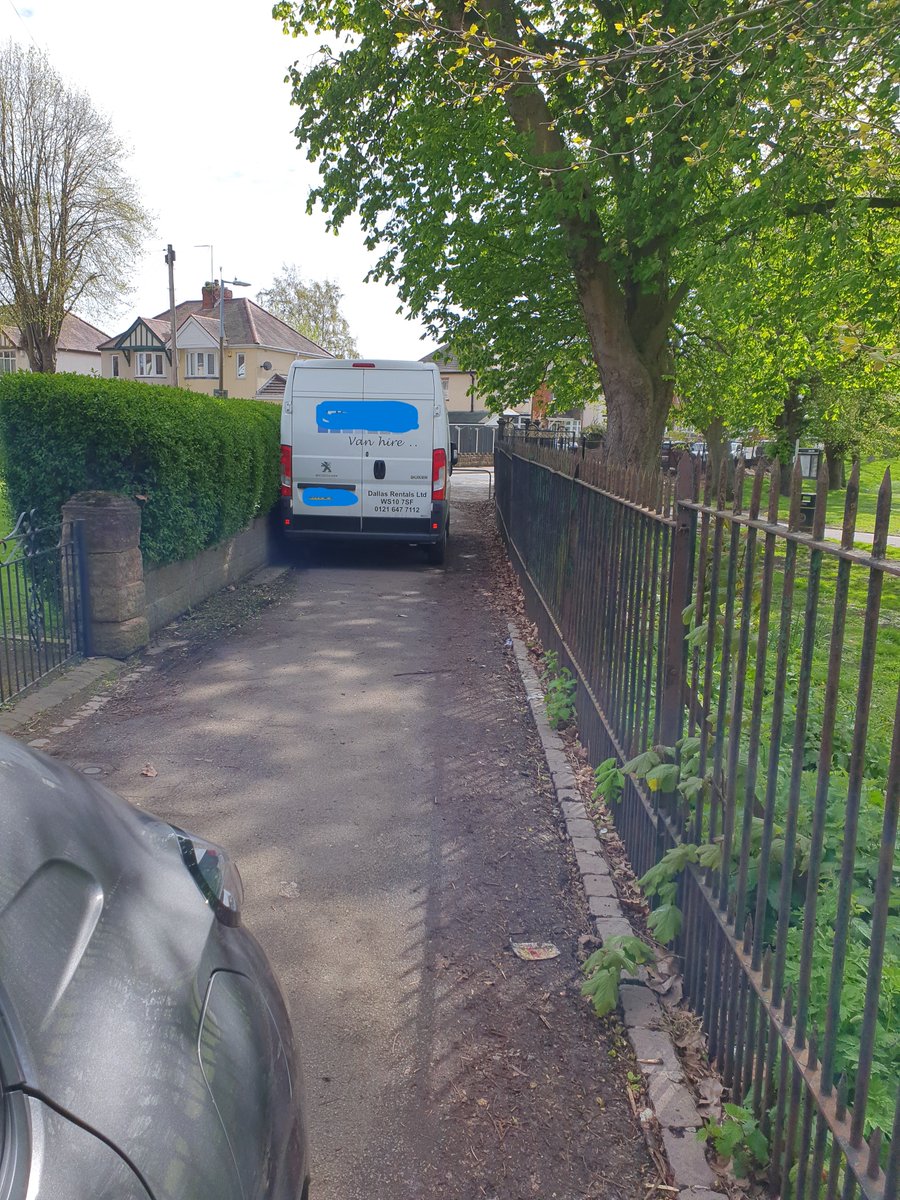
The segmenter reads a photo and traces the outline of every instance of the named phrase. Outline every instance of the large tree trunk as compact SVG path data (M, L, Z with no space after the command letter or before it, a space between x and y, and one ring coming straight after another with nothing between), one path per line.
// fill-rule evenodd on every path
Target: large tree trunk
M544 92L519 58L510 56L519 36L513 10L501 0L485 0L486 11L497 21L497 32L508 45L500 53L518 82L504 92L505 107L520 133L531 139L535 164L548 168L540 184L561 200L558 215L575 278L577 291L607 407L607 451L612 461L623 466L651 467L660 465L661 443L674 391L674 365L668 335L679 298L669 294L670 275L663 242L655 248L656 275L638 284L633 277L620 285L614 276L608 260L605 231L593 208L590 187L584 183L585 214L572 215L570 182L566 168L573 164L571 154L556 126ZM467 10L460 6L450 19L462 29Z
M708 452L707 471L712 481L714 490L718 484L722 464L728 451L728 439L726 439L724 421L716 415L710 422L704 432Z
M673 363L667 338L658 336L658 323L650 320L647 334L642 337L641 328L648 325L647 305L640 313L640 321L630 314L623 295L605 278L602 266L592 272L583 267L579 272L579 293L594 356L602 384L607 410L606 451L612 461L622 466L659 467L662 440L673 396ZM662 311L666 305L664 298L655 297L652 305Z
M846 486L845 455L844 449L825 442L825 452L828 469L829 483L829 491L842 489Z
M805 423L803 396L803 380L794 379L789 381L784 408L774 422L778 456L782 463L781 482L781 493L785 496L789 496L794 453L796 445L803 435Z
M57 339L49 334L37 322L29 322L21 331L26 352L31 370L37 373L55 373L57 357Z

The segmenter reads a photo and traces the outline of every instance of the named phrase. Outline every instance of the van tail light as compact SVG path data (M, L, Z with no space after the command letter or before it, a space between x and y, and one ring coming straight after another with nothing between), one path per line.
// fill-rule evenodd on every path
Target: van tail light
M447 459L446 452L443 448L433 449L433 470L432 474L433 488L433 500L445 500L445 495L447 472Z
M281 482L280 491L280 495L284 497L290 497L292 494L292 447L289 445L281 445L280 450L280 478Z

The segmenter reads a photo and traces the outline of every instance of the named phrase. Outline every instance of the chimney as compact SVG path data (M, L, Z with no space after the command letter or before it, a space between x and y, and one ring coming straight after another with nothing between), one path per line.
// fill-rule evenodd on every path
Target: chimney
M213 309L217 304L219 293L218 283L214 281L203 284L202 293L201 311L208 311ZM231 300L233 296L232 290L226 287L224 295L226 301Z

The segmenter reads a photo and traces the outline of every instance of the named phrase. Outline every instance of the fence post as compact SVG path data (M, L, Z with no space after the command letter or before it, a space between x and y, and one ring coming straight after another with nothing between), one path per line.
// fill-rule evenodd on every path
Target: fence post
M90 595L90 623L88 637L94 654L124 659L149 642L149 629L146 614L142 555L139 547L141 515L140 507L127 496L103 492L85 492L73 497L63 505L63 521L82 522L82 537L86 552L83 556Z
M687 659L686 631L681 614L691 598L696 515L694 510L684 507L682 502L694 499L695 474L692 458L686 454L681 457L677 470L674 505L675 527L673 541L667 616L663 687L661 701L660 739L663 745L674 746L681 733L685 671Z
M72 521L72 540L75 554L77 582L78 614L81 623L80 636L80 648L85 657L93 656L92 617L90 599L90 590L87 566L87 552L83 517Z

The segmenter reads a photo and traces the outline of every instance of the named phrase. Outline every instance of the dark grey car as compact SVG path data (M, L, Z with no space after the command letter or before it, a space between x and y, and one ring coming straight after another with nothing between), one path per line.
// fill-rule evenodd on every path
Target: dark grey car
M137 810L88 778L7 738L0 739L0 1200L277 1200L308 1196L307 1153L290 1023L277 985L259 944L239 923L241 891L237 870L221 850Z

